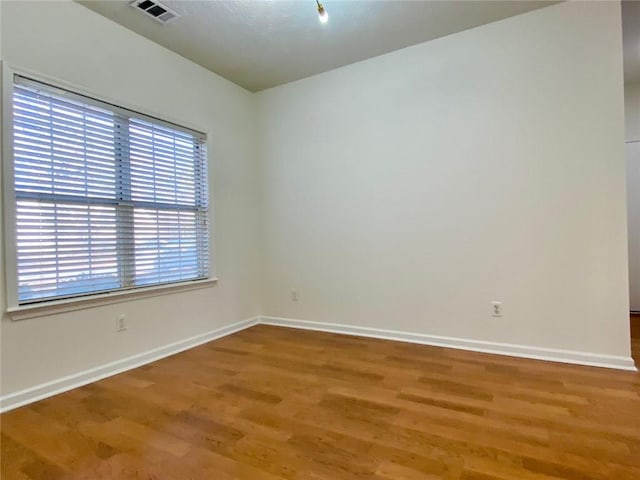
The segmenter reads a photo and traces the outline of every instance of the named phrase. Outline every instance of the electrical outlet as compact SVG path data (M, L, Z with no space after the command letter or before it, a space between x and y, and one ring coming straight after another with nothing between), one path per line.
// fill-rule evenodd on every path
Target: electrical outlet
M493 317L502 317L503 313L503 311L502 302L497 301L493 301L492 303L491 301L491 313Z
M296 288L292 288L290 292L290 296L292 301L297 302L298 300L298 291Z
M126 319L125 314L119 314L116 318L116 331L119 332L125 331L127 329L126 324Z

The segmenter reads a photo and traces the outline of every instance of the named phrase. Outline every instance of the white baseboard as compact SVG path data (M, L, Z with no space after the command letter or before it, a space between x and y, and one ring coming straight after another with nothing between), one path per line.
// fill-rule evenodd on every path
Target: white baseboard
M593 353L535 347L502 343L447 337L416 333L322 322L317 322L287 318L260 316L259 323L270 325L335 333L400 341L480 352L549 361L633 371L637 370L631 357L605 355Z
M459 349L495 354L574 364L609 368L632 371L637 371L632 358L589 353L473 340L356 326L267 316L260 316L235 323L212 331L94 368L80 372L0 397L0 413L8 411L30 403L68 391L152 362L209 342L256 325L261 324L368 337Z
M110 363L51 381L20 391L0 397L0 412L5 412L36 401L97 381L178 353L253 326L258 323L258 316L199 335L173 343Z

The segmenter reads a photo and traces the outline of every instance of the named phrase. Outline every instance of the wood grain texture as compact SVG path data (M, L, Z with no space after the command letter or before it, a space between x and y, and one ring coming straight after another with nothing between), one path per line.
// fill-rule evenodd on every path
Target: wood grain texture
M527 479L640 480L640 375L636 373L499 356L397 342L266 326L258 326L157 362L1 415L1 471L3 480L110 479L236 479L259 480L294 479L335 480L369 479L376 480L450 479L471 480ZM635 360L640 359L639 345L634 338Z

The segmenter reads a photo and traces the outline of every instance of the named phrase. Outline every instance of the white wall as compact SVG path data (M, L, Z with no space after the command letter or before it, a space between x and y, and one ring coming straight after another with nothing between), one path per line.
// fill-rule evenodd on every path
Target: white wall
M1 395L6 395L255 316L260 299L263 314L474 339L629 356L624 183L621 44L619 5L573 1L410 48L267 91L255 96L72 2L0 2L0 58L9 63L67 81L104 96L201 127L212 133L211 171L219 284L210 288L15 322L3 317L1 324ZM505 317L497 319L489 317L489 301L504 301ZM117 313L126 313L130 329L118 335L113 325ZM289 288L299 288L300 302L289 301Z
M626 229L623 95L620 6L614 2L568 2L422 44L257 94L262 177L262 314L274 316L619 356L629 357L629 337ZM491 300L504 301L504 318L492 318L489 313ZM290 287L299 288L299 302L289 301Z
M627 160L628 229L629 241L629 266L630 288L630 298L631 310L640 311L640 83L625 85L626 138L628 143L626 148Z
M0 398L2 395L2 320L1 314L5 311L5 303L4 299L5 285L4 262L3 253L1 249L4 236L3 213L0 207ZM2 170L3 161L2 157L3 147L2 139L3 135L3 126L4 120L0 120L0 200L2 197L2 185L4 180ZM2 14L3 8L1 0L0 3L0 80L3 72L2 67L3 50L2 45ZM0 119L2 118L3 104L3 90L2 81L0 81Z
M69 2L2 2L1 32L2 47L1 56L5 62L76 84L101 96L121 100L125 106L133 106L197 126L211 133L210 151L213 214L215 225L216 264L219 284L209 288L16 322L2 318L2 395L8 395L23 389L197 335L257 315L257 264L255 242L257 236L256 159L254 141L254 102L250 93L75 3ZM129 324L127 332L115 333L115 318L118 313L126 313Z

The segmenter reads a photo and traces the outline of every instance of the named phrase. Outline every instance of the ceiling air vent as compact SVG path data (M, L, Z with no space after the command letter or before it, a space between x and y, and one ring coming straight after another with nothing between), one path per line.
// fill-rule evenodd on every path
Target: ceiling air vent
M156 1L146 0L134 0L130 5L143 12L157 21L164 24L180 16L176 12Z

